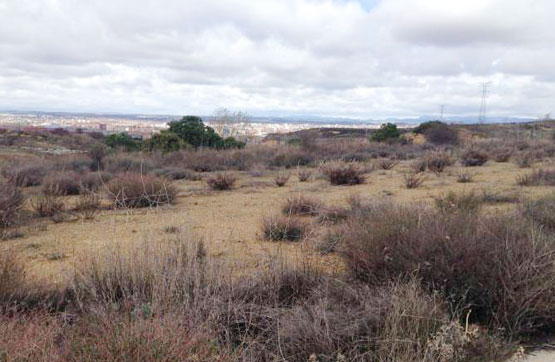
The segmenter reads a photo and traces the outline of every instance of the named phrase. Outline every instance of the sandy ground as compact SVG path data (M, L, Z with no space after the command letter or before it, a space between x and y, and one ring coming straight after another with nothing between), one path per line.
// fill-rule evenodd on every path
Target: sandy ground
M29 276L40 279L45 282L62 281L84 256L105 244L117 241L131 244L138 241L151 240L155 241L168 237L164 230L167 226L175 226L193 233L204 239L210 253L217 258L226 258L238 271L264 267L279 253L291 259L310 260L328 269L341 270L341 263L336 256L322 256L316 253L308 243L273 243L263 240L260 234L261 221L264 216L279 213L283 202L289 197L301 194L308 195L321 199L326 205L345 205L347 197L354 195L372 199L391 199L403 202L431 202L434 196L453 190L481 192L485 190L500 195L516 195L526 198L534 198L553 191L551 187L518 187L515 181L516 176L531 171L518 168L515 164L489 162L485 166L465 169L474 174L474 182L465 184L457 183L455 178L462 168L455 166L449 168L440 176L429 173L423 185L416 189L405 189L403 175L409 169L410 161L404 161L392 170L376 170L369 173L366 184L354 186L332 186L324 180L318 179L303 183L298 181L294 171L286 187L277 187L273 182L273 173L269 172L262 177L254 177L246 173L237 173L238 179L234 190L218 192L209 190L202 181L181 181L177 183L180 193L177 204L156 209L131 210L105 210L92 221L85 221L78 219L57 223L47 220L36 221L32 227L23 228L24 237L0 242L0 250L13 249L25 258ZM502 210L512 208L514 204L495 204L487 208Z

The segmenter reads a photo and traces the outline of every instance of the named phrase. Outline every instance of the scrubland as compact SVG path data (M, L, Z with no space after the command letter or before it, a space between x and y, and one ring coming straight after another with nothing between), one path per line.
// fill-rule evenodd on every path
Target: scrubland
M550 123L523 129L513 125L440 128L418 134L406 133L398 139L378 142L363 138L322 138L300 137L273 143L251 144L242 149L193 149L164 153L104 149L99 135L55 135L54 142L80 152L64 155L45 155L29 148L35 134L12 139L0 152L0 361L497 361L518 360L529 347L553 335L555 318L555 130Z

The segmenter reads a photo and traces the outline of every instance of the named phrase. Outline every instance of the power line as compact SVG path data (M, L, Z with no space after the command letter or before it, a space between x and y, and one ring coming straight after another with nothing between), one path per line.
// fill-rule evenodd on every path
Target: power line
M487 98L489 94L489 87L491 83L492 82L485 82L483 83L482 84L482 96L479 114L478 121L479 119L479 123L483 123L486 121L487 111Z

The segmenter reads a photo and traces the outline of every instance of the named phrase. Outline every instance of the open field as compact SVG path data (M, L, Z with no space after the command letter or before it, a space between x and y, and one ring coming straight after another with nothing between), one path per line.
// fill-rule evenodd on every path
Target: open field
M200 148L161 153L105 148L102 139L69 139L66 146L79 152L55 155L38 152L34 140L39 139L40 149L47 149L51 135L27 135L24 142L14 140L0 152L3 194L1 219L0 264L0 359L28 361L110 360L133 357L145 361L348 361L515 361L537 341L552 338L555 327L555 153L551 125L543 127L540 138L536 126L515 138L511 125L449 128L425 135L406 133L389 142L356 138L312 137L310 133L289 135L265 144L221 150ZM54 135L54 144L64 146L67 135Z

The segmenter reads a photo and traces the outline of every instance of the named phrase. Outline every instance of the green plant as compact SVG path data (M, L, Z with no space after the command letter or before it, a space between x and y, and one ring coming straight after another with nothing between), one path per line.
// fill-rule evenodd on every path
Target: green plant
M400 133L395 124L389 123L384 123L386 124L382 124L380 128L372 133L371 137L370 137L372 141L382 142L393 139L397 139L400 137Z

